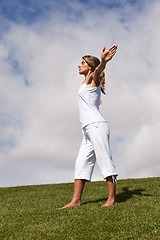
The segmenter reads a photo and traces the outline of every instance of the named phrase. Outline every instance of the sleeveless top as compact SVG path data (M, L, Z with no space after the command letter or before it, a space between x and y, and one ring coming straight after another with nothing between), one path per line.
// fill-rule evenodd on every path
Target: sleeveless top
M92 88L87 85L85 84L87 83L83 83L80 88L78 94L78 103L80 119L81 124L82 128L86 126L91 123L100 122L106 122L106 121L101 113L100 114L99 108L101 92L101 89L100 84L98 87L94 87Z

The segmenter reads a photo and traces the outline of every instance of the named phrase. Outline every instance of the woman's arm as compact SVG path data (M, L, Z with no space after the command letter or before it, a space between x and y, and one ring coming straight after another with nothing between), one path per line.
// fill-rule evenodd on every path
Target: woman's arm
M105 46L103 49L101 55L101 61L99 65L97 67L94 72L93 79L96 85L98 86L99 84L100 73L104 70L108 61L110 61L115 54L117 49L117 45L113 45L113 46L106 51L105 50Z

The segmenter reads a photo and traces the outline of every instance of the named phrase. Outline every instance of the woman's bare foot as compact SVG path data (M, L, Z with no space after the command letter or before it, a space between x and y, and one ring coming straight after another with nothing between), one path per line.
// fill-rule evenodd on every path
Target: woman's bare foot
M115 201L111 201L107 200L107 202L103 205L100 207L106 207L110 206L117 205L117 202Z
M57 209L63 209L71 207L80 206L81 202L80 204L80 200L76 199L78 200L73 200L68 204L60 208Z

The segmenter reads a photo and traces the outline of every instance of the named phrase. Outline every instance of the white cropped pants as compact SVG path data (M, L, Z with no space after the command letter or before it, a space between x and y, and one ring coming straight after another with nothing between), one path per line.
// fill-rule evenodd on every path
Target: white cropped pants
M92 123L88 125L82 129L82 133L83 137L81 145L78 156L76 160L75 167L75 174L74 179L84 179L88 181L91 181L91 179L96 160L98 165L98 166L103 177L105 179L110 176L117 176L116 170L112 160L109 141L109 131L108 126L106 122L98 122L96 123Z

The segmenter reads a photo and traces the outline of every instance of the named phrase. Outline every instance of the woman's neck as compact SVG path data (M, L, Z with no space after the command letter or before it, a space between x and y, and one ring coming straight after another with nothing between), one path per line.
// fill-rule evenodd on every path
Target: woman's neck
M87 75L85 76L85 80L83 82L87 83L85 84L90 84L92 81L93 77L93 73L89 71Z

